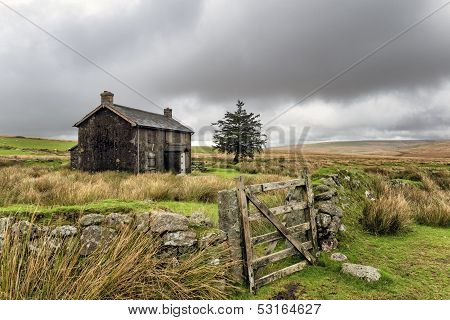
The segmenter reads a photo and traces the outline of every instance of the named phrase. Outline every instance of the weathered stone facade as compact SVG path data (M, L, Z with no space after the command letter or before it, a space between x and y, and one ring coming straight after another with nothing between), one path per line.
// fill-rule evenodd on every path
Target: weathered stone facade
M164 115L155 114L114 104L112 98L113 94L106 92L102 94L102 104L85 117L74 126L79 129L78 136L78 145L70 150L72 168L87 171L94 171L115 170L137 172L158 172L167 171L189 173L191 169L191 139L192 131L172 118L171 108L166 110Z

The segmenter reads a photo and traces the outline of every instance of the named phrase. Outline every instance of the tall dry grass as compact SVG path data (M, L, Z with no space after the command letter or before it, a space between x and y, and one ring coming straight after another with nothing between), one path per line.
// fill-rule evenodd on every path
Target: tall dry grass
M67 239L60 248L55 251L46 246L47 237L32 241L28 238L19 238L7 230L0 255L0 299L94 299L225 299L231 286L227 276L227 269L231 264L224 248L212 248L194 253L175 261L169 258L165 259L158 255L160 243L146 235L128 231L121 234L107 246L102 246L87 257L82 257L78 238ZM210 262L218 256L222 260L219 265Z
M401 192L393 189L384 181L380 178L376 178L373 183L373 191L376 196L375 200L368 200L362 214L361 221L363 228L374 234L395 234L409 230L412 220L410 207L407 201Z
M67 169L55 170L39 167L15 167L0 168L0 205L4 206L18 203L23 204L58 205L66 205L83 204L108 199L133 200L168 200L214 202L217 198L218 191L235 187L237 182L232 179L215 176L177 176L167 173L145 174L135 175L126 173L114 172L90 173L75 171ZM287 178L274 175L258 176L246 179L248 183L256 183L266 181L275 181Z

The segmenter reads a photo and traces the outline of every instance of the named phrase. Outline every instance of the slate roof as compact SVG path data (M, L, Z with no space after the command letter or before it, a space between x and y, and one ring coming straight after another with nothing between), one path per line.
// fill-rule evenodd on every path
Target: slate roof
M95 113L103 107L106 107L134 125L150 128L154 128L166 130L194 133L192 129L182 124L176 120L168 117L162 114L158 114L141 110L119 105L115 104L111 105L102 105L90 113L77 123L74 125L77 127Z

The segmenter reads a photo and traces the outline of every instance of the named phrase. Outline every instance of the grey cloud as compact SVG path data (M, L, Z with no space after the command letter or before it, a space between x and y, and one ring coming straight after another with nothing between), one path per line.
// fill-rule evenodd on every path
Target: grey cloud
M159 104L174 106L176 116L198 130L216 120L240 98L245 100L250 110L261 113L264 121L268 121L276 114L386 40L424 16L443 2L435 0L371 1L367 0L317 1L138 1L132 2L104 1L105 7L90 14L78 8L77 2L64 3L49 0L10 4ZM448 138L448 95L442 94L450 80L450 42L446 40L450 24L450 6L338 80L309 101L311 109L320 110L321 106L329 106L334 112L335 120L314 122L316 115L303 107L297 107L274 124L286 126L291 118L299 119L294 125L301 126L315 123L310 139L358 139L362 137ZM0 6L0 92L1 104L0 133L46 136L75 135L71 125L98 103L98 95L104 88L115 92L117 102L159 112L155 107L4 8ZM393 107L400 112L391 121L371 111L378 106L367 102L375 97L382 98L393 94L397 95ZM360 116L342 126L333 124L346 109L359 110Z

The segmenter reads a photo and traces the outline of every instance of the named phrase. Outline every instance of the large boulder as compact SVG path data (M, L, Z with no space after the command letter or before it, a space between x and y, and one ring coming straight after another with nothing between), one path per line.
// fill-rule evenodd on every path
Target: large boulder
M188 218L180 214L170 212L160 211L154 211L150 216L150 230L155 233L161 234L165 232L183 231L188 230Z
M165 246L180 247L190 247L194 246L197 242L197 240L196 233L191 231L176 231L174 232L169 232L165 234L164 235L162 239L163 239L163 243Z
M53 229L51 233L51 236L59 238L66 238L74 236L78 233L77 228L73 226L69 225L65 225L63 226L59 226Z
M317 208L320 213L324 213L333 216L341 217L343 216L343 212L341 208L332 202L330 201L325 201L317 204Z
M107 244L112 240L113 240L116 235L116 231L114 229L93 225L87 227L83 230L80 238L81 244L81 255L88 255L95 251L99 245L103 244Z
M116 229L120 229L124 228L128 226L132 223L133 220L131 215L128 214L112 213L107 216L106 217L106 226Z
M189 216L189 224L200 227L207 227L209 228L213 226L213 221L208 217L206 217L204 213L200 212L194 212L193 214Z
M360 265L358 264L344 263L342 266L341 272L351 275L358 278L363 279L368 282L372 282L377 281L381 278L381 275L377 269L373 267L369 266Z
M98 225L102 224L105 220L105 219L104 215L100 214L87 214L85 215L84 215L80 218L79 223L82 227L86 227L94 225Z

